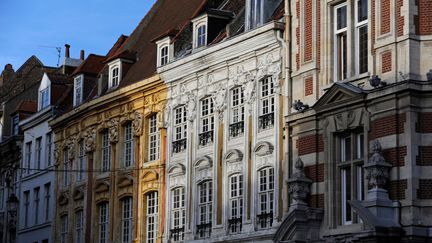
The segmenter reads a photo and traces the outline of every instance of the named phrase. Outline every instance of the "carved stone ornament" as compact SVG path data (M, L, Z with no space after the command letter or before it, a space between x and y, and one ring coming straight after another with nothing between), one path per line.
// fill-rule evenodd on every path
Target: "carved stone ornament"
M163 127L168 128L170 120L171 108L171 106L170 105L166 105L163 110Z
M227 92L226 88L221 85L218 87L217 91L212 94L212 99L214 104L214 108L219 114L219 119L223 119L223 113L226 108L226 98Z
M191 93L189 95L188 93L187 110L187 119L192 122L195 118L196 114L196 100L195 96Z
M96 129L94 128L89 128L84 134L84 138L83 136L85 147L85 151L88 152L93 152L95 149L96 131Z
M61 144L60 142L56 142L54 145L54 155L55 163L58 164L60 163L60 158Z
M67 147L67 151L69 160L73 160L74 159L75 151L75 142L74 144L75 139L74 137L70 137L72 138L68 139L66 143Z
M118 117L110 119L107 123L108 129L109 139L111 143L115 143L118 142L119 137L118 136L119 130L118 125L119 127L119 119Z
M241 65L240 65L233 69L230 69L229 74L230 81L235 85L240 85L245 82L245 79L247 75L247 72L245 72L244 67Z
M313 181L308 178L307 178L304 172L304 164L300 157L298 159L295 164L295 171L292 176L288 181L289 187L289 194L293 197L293 201L291 205L302 204L302 205L306 205L306 199L307 197L310 193L310 186L312 182Z
M134 136L140 136L142 133L143 120L143 116L140 112L136 111L135 110L133 121L132 120L132 125Z
M383 189L386 183L390 176L389 173L390 168L392 167L391 164L387 163L384 158L381 154L382 149L379 141L375 139L373 146L373 155L369 159L368 163L362 167L365 168L369 186L373 189L378 188Z
M249 75L248 80L242 87L244 94L244 98L246 103L250 104L253 103L255 96L255 89L256 83L254 78L252 77L254 76L250 76Z

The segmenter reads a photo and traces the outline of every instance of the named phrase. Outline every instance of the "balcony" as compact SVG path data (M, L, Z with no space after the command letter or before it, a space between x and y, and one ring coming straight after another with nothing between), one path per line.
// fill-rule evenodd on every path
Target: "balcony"
M177 242L185 240L184 239L184 227L180 227L182 228L175 228L170 230L170 238L171 238L173 242Z
M258 227L261 229L269 228L272 227L273 219L273 212L271 211L268 213L262 213L258 215L257 216Z
M232 218L228 220L228 223L229 233L238 233L242 231L242 218L240 217L238 218Z
M205 238L210 237L211 233L211 229L212 225L211 223L205 223L197 225L197 236L200 238Z
M231 138L234 138L240 136L244 133L244 122L242 121L230 125L229 128L229 133Z
M199 134L199 145L201 146L205 146L213 142L213 131L209 131Z
M184 151L185 149L186 151L187 143L187 139L185 138L186 139L182 139L175 141L172 142L172 149L173 153L179 153Z
M259 116L259 122L258 120L259 125L259 129L262 130L268 129L273 127L274 125L274 113L270 113L265 115Z

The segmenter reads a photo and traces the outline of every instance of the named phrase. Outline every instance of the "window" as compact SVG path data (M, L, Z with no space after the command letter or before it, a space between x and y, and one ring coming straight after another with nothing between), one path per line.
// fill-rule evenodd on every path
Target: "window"
M24 226L25 228L28 227L29 212L30 196L30 191L24 191Z
M125 243L131 243L132 241L132 197L126 197L126 198L122 200L122 242Z
M46 134L46 141L45 139L46 147L46 167L47 167L51 166L52 154L52 134L51 132Z
M4 209L5 195L5 179L4 175L1 174L0 177L0 211Z
M147 229L146 227L147 238L146 242L149 243L155 243L157 238L158 220L158 192L150 192L147 196L147 202L146 219L146 223Z
M206 30L207 28L205 24L201 24L203 25L198 26L197 30L196 45L197 48L204 46L207 44Z
M49 106L49 88L46 88L40 91L40 110L44 109L45 107Z
M263 21L263 0L250 0L249 3L250 3L249 7L248 18L248 29L252 29L262 25Z
M262 229L271 227L273 222L274 198L274 170L271 166L258 171L259 178L258 199L258 213L257 217L258 221L258 227Z
M107 243L109 239L108 235L109 231L108 225L109 221L108 209L108 204L107 202L103 202L99 204L99 243Z
M49 217L50 215L50 188L51 184L49 183L48 183L44 185L45 191L45 222L47 222L51 219Z
M356 69L358 74L366 73L368 69L368 0L355 0L356 15L355 22L356 32L355 34L356 38Z
M41 161L42 145L42 137L40 137L36 139L35 150L35 156L36 168L39 169L41 168Z
M86 158L85 149L84 140L81 140L78 144L78 154L77 173L77 181L81 181L84 179L85 175L85 170Z
M34 196L34 223L36 226L39 222L39 204L40 200L39 195L40 188L38 187L34 189L33 198Z
M275 107L274 86L272 78L273 77L266 77L260 82L260 86L261 88L260 90L261 94L260 101L260 105L259 128L262 130L270 128L274 126L274 113Z
M83 236L83 222L84 224L83 210L77 210L75 214L75 242L77 243L81 243L84 241Z
M111 88L115 87L119 85L119 78L120 80L119 69L120 69L119 66L115 66L111 68L111 75L109 88Z
M74 79L74 106L77 106L81 104L83 99L83 79L81 75Z
M177 107L174 111L174 134L173 149L173 153L178 153L184 151L186 148L187 140L186 142L187 132L186 107L185 106L179 106L181 107Z
M69 173L69 159L67 147L63 152L64 156L63 167L63 186L66 187L69 185L69 179L68 175Z
M68 233L68 217L67 215L63 215L62 217L61 215L61 243L67 243L68 241L67 237Z
M149 161L153 161L159 159L159 131L157 125L157 116L158 115L154 114L149 117L148 122L149 120L149 139L148 145L149 147Z
M110 169L110 146L108 130L104 130L106 131L102 132L102 145L101 156L102 160L101 169L102 172L108 172Z
M169 61L168 47L167 45L160 47L160 64L161 66L166 65Z
M26 162L26 166L25 164L27 174L31 173L30 172L31 164L31 152L32 142L27 142L26 145L26 152L25 156Z
M182 187L178 187L180 188L173 189L171 193L171 198L172 202L171 209L172 207L171 222L171 231L170 229L171 237L172 241L175 242L183 241L184 240L184 236L185 214L185 201L184 188Z
M240 174L236 174L229 177L229 214L228 225L230 233L236 233L241 232L242 228L243 203L243 176Z
M340 200L341 204L340 210L341 216L341 223L345 225L359 222L359 217L354 218L354 213L348 201L353 200L363 200L364 190L363 162L364 154L364 137L363 133L353 131L343 133L338 136L339 142L339 161L338 165L340 173L340 184L341 196Z
M230 112L231 114L230 121L230 125L229 129L230 137L237 137L243 134L244 132L244 94L242 88L243 87L236 87L231 90L231 108Z
M212 181L208 180L203 182L198 185L198 194L199 196L198 211L199 209L197 230L199 238L203 238L210 237L211 233L212 221Z
M201 100L200 103L201 110L200 125L199 143L201 146L205 146L213 141L214 120L213 111L213 101L211 97L208 97Z
M133 142L132 127L132 123L130 122L128 122L124 127L124 167L129 167L133 165L133 161L134 157L133 152Z
M12 117L12 135L18 135L19 133L19 116L18 114Z
M343 80L347 78L347 20L347 3L342 4L335 7L335 54L336 58L334 59L336 62L335 66L336 66L335 72L336 80Z

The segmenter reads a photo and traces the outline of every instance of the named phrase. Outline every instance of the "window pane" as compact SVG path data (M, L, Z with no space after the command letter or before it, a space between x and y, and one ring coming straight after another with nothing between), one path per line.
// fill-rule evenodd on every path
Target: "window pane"
M339 30L347 27L347 6L344 6L337 8L337 30Z
M358 8L358 22L363 22L361 21L367 20L368 16L367 17L368 11L368 0L357 0Z
M361 74L367 72L368 68L368 27L369 26L365 25L358 29L358 38L359 57L358 55L359 61L359 74Z

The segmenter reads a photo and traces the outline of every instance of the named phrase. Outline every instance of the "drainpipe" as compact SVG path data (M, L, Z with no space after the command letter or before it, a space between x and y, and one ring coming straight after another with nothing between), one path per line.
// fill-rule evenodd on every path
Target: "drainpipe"
M291 56L291 51L292 47L291 40L292 36L291 27L291 18L292 20L291 10L290 5L291 7L291 0L285 0L285 36L286 42L285 55L286 53L285 60L285 78L286 86L285 84L286 89L287 99L287 114L291 114L292 100L292 94L291 67L292 63Z

